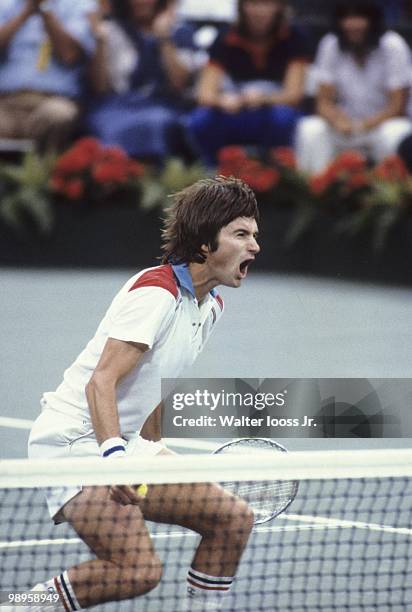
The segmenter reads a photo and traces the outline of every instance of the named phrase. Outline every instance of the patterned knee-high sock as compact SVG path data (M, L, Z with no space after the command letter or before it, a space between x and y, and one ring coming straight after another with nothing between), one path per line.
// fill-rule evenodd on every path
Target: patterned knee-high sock
M233 577L218 577L209 575L190 568L187 577L187 589L189 610L221 610L224 605L225 598L229 592L233 581Z

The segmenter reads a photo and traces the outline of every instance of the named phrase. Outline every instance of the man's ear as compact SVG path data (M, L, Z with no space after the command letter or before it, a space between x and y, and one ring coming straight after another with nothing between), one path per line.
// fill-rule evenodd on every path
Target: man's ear
M203 244L200 249L202 254L207 258L207 257L211 250L209 245Z

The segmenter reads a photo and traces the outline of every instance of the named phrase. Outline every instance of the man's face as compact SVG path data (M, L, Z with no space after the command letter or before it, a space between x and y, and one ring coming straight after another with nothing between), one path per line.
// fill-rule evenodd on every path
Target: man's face
M206 263L210 275L220 284L231 287L239 287L242 280L246 277L249 264L252 263L260 249L256 240L258 231L256 220L254 218L238 217L220 230L217 237L218 247L216 251L208 251Z
M366 17L353 15L355 16L349 16L341 20L340 25L344 36L349 44L356 46L362 45L366 42L368 34L370 29L370 25L369 21Z
M138 22L142 21L143 22L150 21L154 17L156 10L157 0L128 0L131 11L133 18Z
M243 9L244 17L246 21L248 29L255 37L266 36L273 27L276 19L279 19L284 9L283 3L275 0L244 0Z

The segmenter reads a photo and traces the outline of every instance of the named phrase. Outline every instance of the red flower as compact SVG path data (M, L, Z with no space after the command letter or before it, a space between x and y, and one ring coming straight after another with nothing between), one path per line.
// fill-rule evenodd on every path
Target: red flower
M104 160L99 162L95 164L92 170L92 176L95 181L102 184L109 183L122 183L127 181L128 175L127 168L127 164L118 162L116 163Z
M220 164L218 169L217 174L224 176L233 176L241 179L248 183L248 181L243 177L251 175L252 176L263 168L261 162L255 159L245 158L235 164L230 161L226 161Z
M136 161L132 160L131 159L128 163L127 167L127 171L130 177L137 177L141 176L145 174L145 169L144 165Z
M60 175L59 174L55 174L51 177L50 182L50 188L55 191L58 192L64 192L66 186L66 182L64 178Z
M84 192L84 182L80 179L76 178L68 181L67 182L64 189L64 194L70 199L74 200L79 199L83 196Z
M349 189L353 190L360 189L369 185L369 178L366 172L360 172L359 173L355 173L348 178L347 185Z
M239 146L228 146L221 149L218 153L218 161L223 164L228 163L234 163L236 164L245 161L247 158L247 154L244 148Z
M98 141L92 138L83 138L76 142L69 150L62 154L55 164L55 168L58 172L66 174L80 172L86 170L98 156L101 150L101 146Z
M270 168L265 168L258 173L255 180L256 189L262 192L268 191L274 188L278 183L280 178L280 174L276 169Z
M126 153L121 147L117 146L111 146L106 148L102 149L98 161L104 160L105 161L114 163L123 162L129 158Z
M255 172L248 171L242 174L241 178L254 190L260 192L266 192L271 190L278 184L280 176L279 172L275 169L262 166L259 168L257 168Z
M312 193L316 195L320 195L326 191L329 186L331 182L330 177L327 172L325 172L320 174L312 176L309 181L309 186Z
M272 149L271 150L271 157L275 162L284 167L292 169L296 168L296 159L295 154L292 148L288 147L277 147Z
M69 150L60 157L57 161L55 165L55 170L60 173L65 174L70 174L82 171L88 168L91 162L90 156L86 153L79 151Z
M367 162L366 158L358 152L349 150L344 152L339 155L331 165L330 168L335 170L336 174L346 173L354 173L363 171L365 169Z
M405 180L408 176L408 171L406 166L402 159L397 155L393 155L386 158L379 164L375 167L374 171L374 175L379 179L386 181L390 181L395 182Z
M84 137L76 141L72 148L76 150L81 150L81 151L89 153L90 156L96 155L98 153L102 150L102 146L100 142L96 139L92 137Z

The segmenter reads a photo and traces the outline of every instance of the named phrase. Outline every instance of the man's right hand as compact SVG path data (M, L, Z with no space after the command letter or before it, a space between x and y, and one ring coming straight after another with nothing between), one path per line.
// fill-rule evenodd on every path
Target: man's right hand
M348 136L352 134L354 130L353 121L347 117L343 115L339 115L333 122L333 126L337 131L343 135Z
M242 98L238 94L228 93L224 93L220 95L219 106L223 111L230 113L236 113L240 111L243 106L243 102Z
M144 497L140 496L137 492L139 485L134 486L128 485L118 485L110 487L110 495L111 499L122 505L139 505L144 499Z
M26 4L25 11L26 11L28 15L32 15L38 13L41 6L43 4L45 0L26 0Z
M38 12L38 10L41 0L26 0L26 4L24 9L24 13L25 13L27 17L31 16Z

